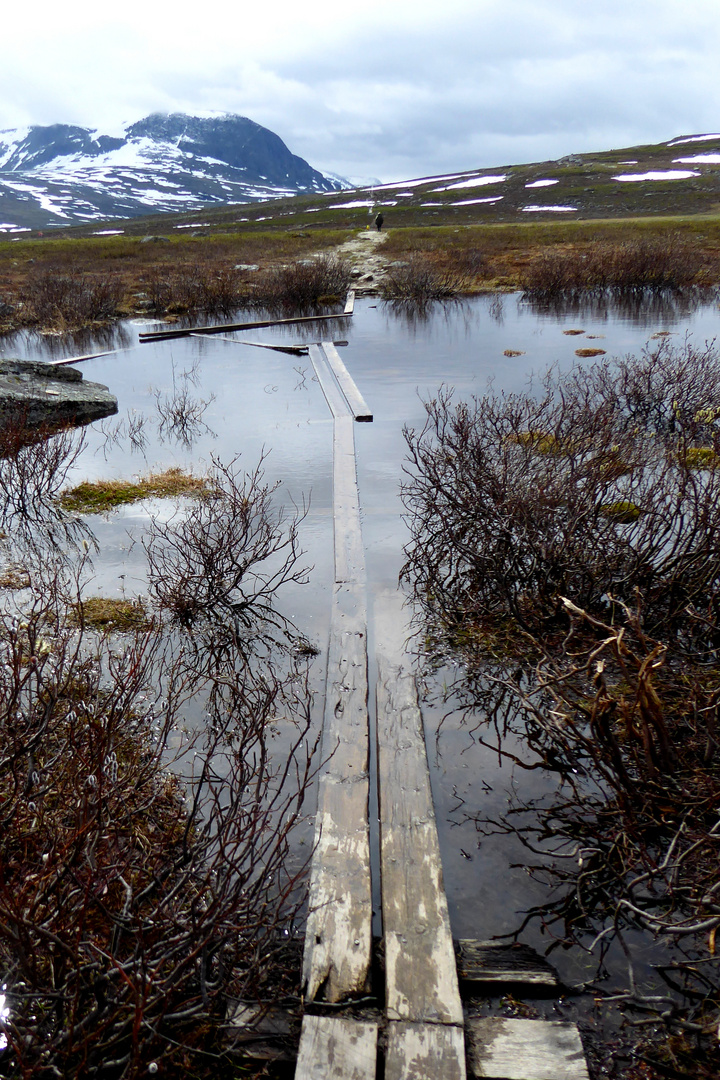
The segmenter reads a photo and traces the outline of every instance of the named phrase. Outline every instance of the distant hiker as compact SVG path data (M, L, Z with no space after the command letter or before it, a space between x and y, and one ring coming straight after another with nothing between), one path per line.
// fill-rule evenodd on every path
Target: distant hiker
M378 231L380 231L382 227L384 221L384 217L381 211L375 218L375 224Z

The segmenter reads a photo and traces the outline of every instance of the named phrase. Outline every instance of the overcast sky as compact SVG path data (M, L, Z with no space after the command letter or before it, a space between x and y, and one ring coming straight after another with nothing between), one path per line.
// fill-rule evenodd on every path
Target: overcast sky
M331 0L247 0L243 2L126 0L114 6L93 0L28 0L2 12L3 55L0 67L0 129L63 122L108 130L154 111L239 112L277 132L293 151L324 171L388 181L472 168L549 159L573 152L607 149L720 130L720 4L715 0L451 0L365 0L353 5Z

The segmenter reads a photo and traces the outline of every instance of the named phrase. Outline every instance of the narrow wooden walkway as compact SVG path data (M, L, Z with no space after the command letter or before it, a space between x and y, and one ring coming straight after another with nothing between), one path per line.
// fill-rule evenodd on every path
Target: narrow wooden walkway
M334 578L317 812L303 968L306 1013L303 1020L296 1071L297 1080L399 1080L466 1080L466 1059L474 1076L524 1080L587 1080L587 1071L576 1025L504 1020L472 1021L466 1031L444 886L421 714L414 680L405 651L406 621L399 592L380 596L373 611L377 661L376 713L381 895L385 968L385 1016L352 1015L353 1002L361 1005L370 987L372 960L372 902L369 830L370 744L367 589L355 460L354 423L373 418L331 341L308 347L313 367L333 416ZM485 972L496 966L485 952L483 958Z

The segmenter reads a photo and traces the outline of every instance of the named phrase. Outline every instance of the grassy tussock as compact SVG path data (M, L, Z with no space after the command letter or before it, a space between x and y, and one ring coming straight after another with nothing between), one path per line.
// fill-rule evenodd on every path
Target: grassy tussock
M209 493L208 483L205 479L185 473L180 468L174 467L160 473L154 473L137 481L115 480L86 481L61 493L60 502L64 509L81 513L102 513L121 505L132 503L147 498L172 498L182 496L199 496Z
M141 599L128 599L97 597L88 598L77 604L72 614L75 624L102 631L132 632L146 628L149 624L149 615Z

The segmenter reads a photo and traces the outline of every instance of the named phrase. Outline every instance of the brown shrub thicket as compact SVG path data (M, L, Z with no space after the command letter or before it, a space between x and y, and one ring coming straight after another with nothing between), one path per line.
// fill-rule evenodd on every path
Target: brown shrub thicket
M542 252L530 261L520 274L521 286L528 298L547 301L575 299L581 292L607 293L615 295L687 288L699 283L699 275L706 261L700 246L679 236L669 236L636 238L616 243L605 241L583 246L582 250L571 248L557 248Z
M720 994L713 935L720 922L716 871L719 841L720 763L717 722L720 703L720 358L714 346L673 348L666 343L637 357L548 374L537 394L496 395L459 402L447 391L428 403L425 429L406 431L410 457L404 493L411 533L404 573L420 606L430 647L462 656L466 668L455 689L475 720L477 737L512 755L513 739L524 741L526 753L514 756L517 766L553 770L561 780L560 793L531 815L520 799L508 817L486 826L517 832L538 872L560 889L549 903L532 912L557 941L599 948L601 958L613 940L626 950L630 984L620 997L703 1032L716 1025ZM625 936L637 927L679 945L667 993L648 995L637 984ZM680 985L690 999L673 993Z
M2 1022L7 1046L0 1054L1 1075L134 1078L149 1075L235 1076L224 1039L225 1024L237 1000L256 1001L287 991L291 979L277 959L302 895L300 862L289 846L314 766L306 672L291 650L292 630L270 610L270 581L258 593L264 607L253 622L247 595L241 627L218 605L202 627L175 633L156 615L152 624L115 637L98 631L84 621L83 584L89 572L93 536L59 510L54 497L73 458L73 437L63 436L3 458L4 485L30 484L28 496L3 493L4 559L24 569L23 587L2 593L0 608L0 815L3 839L0 884L0 971L8 1014ZM279 547L286 578L294 574L285 533L256 474L243 482L218 465L242 489L253 530L223 536L223 542L247 545L231 555L259 572L263 560ZM174 531L178 562L154 563L153 584L159 595L178 591L170 577L200 559L178 546L205 543L205 537ZM277 567L269 571L276 586L284 579ZM31 472L44 449L49 461Z

